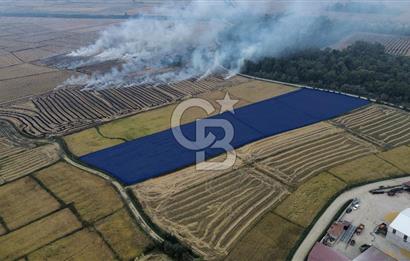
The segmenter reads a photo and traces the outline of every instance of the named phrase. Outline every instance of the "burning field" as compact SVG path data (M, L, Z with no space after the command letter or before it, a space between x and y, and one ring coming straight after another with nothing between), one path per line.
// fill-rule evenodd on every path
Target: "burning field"
M285 260L328 201L346 187L366 182L406 175L410 170L410 117L408 112L359 97L297 85L263 80L240 74L244 61L259 61L265 57L280 57L296 49L313 47L323 48L366 27L358 28L317 17L328 6L321 3L311 4L238 1L221 1L209 6L200 1L181 2L174 6L157 6L153 4L106 0L101 8L79 0L67 15L67 2L55 7L43 6L45 13L9 14L0 13L0 194L0 259L26 260L49 259L120 260L144 259L144 255L161 253L189 248L193 253L206 260ZM190 134L194 133L196 120L209 118L229 121L236 131L231 143L237 154L235 164L226 170L197 170L194 151L180 147L170 129L170 118L176 106L189 98L201 98L210 102L216 110L208 115L198 107L183 115L181 124ZM410 55L410 37L384 34L366 34L364 39L382 43L388 53L401 56ZM218 114L227 91L235 101L235 114L227 111ZM205 161L223 160L226 155L216 148L206 148ZM221 139L221 132L210 128L209 133ZM345 42L361 40L362 35L354 35ZM70 19L71 12L79 12L79 18ZM141 10L151 11L144 15Z
M344 48L352 44L357 41L361 41L374 42L382 44L385 48L385 52L389 54L400 56L410 56L410 37L406 36L394 35L385 34L367 33L355 33L342 41L336 46L339 48Z
M192 79L180 82L167 84L167 83L143 86L139 85L116 89L94 90L86 90L82 91L81 88L65 88L52 91L32 98L28 101L24 103L8 104L0 106L0 118L8 120L12 122L24 133L30 136L39 137L65 135L78 130L93 126L97 123L106 122L117 118L169 104L190 96L220 88L230 84L229 80L225 82L221 76L211 76L199 81Z

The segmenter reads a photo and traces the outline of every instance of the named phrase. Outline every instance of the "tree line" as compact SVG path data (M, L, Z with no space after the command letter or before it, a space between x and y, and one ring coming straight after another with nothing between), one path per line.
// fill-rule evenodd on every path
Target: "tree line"
M302 84L325 89L330 89L354 94L410 107L410 57L396 56L385 53L383 45L377 43L357 42L342 50L310 48L287 53L279 57L267 57L256 62L250 61L246 61L241 71L246 74L250 75L279 81Z

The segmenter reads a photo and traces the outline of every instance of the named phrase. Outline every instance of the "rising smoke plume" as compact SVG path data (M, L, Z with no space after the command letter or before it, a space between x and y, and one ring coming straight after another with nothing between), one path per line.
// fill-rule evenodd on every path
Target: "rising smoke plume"
M228 69L232 74L238 72L245 60L256 60L262 57L279 55L284 51L289 49L316 46L323 47L335 38L340 37L340 32L348 31L348 28L333 28L329 20L319 15L329 4L292 2L280 4L281 12L272 13L272 1L209 1L195 0L184 6L168 7L157 11L166 15L158 18L144 16L127 21L121 25L112 27L102 33L99 39L91 45L72 52L69 56L78 60L70 67L76 67L110 61L121 61L122 65L114 67L111 71L90 76L75 77L67 80L66 84L82 85L86 88L103 88L111 86L118 87L142 82L175 81L186 79L194 76L198 77L205 76L218 70L222 67Z

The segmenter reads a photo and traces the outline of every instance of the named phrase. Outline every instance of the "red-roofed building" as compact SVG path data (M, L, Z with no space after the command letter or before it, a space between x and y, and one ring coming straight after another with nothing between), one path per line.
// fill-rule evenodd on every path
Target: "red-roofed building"
M335 261L350 261L350 259L349 259L342 254L331 248L324 245L322 243L316 242L315 246L313 248L309 254L308 259L308 261L330 261L328 260Z

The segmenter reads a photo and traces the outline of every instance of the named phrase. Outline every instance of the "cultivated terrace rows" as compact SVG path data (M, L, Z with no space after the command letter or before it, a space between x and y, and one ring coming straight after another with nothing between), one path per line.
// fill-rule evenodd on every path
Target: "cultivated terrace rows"
M162 177L146 181L132 186L133 191L147 213L155 223L190 246L203 257L210 259L220 259L227 255L244 234L266 213L274 208L290 193L296 189L307 180L344 163L367 157L410 142L408 137L410 120L409 113L393 108L380 105L370 105L346 115L327 122L323 122L277 135L245 146L237 150L238 159L234 167L228 170L200 171L190 167ZM336 182L341 182L334 178Z
M374 105L366 108L336 119L333 122L338 125L351 131L363 138L368 140L380 146L388 148L391 147L396 147L410 142L410 117L409 113L390 107L381 105Z
M382 43L385 47L386 52L390 54L397 55L401 55L406 56L410 55L410 39L407 38L403 39L399 39L391 39L383 41L382 42Z
M0 119L6 119L13 122L24 134L36 137L42 137L60 135L64 135L77 130L92 126L99 122L105 122L120 117L162 106L175 102L181 99L216 89L225 87L231 84L230 80L225 81L222 76L210 76L204 79L191 79L175 83L166 84L129 86L129 87L99 90L81 90L78 88L71 88L59 89L40 96L33 97L30 101L23 104L4 105L0 107Z
M27 138L18 133L9 122L0 120L0 260L43 260L47 259L58 260L72 259L77 260L130 260L142 254L152 243L149 237L142 232L130 215L124 203L112 185L107 181L63 162L54 163L59 160L61 152L56 144L42 140L36 140Z
M6 182L16 179L53 163L59 159L59 147L55 144L40 145L33 141L23 137L17 133L10 123L4 121L0 121L0 185Z

